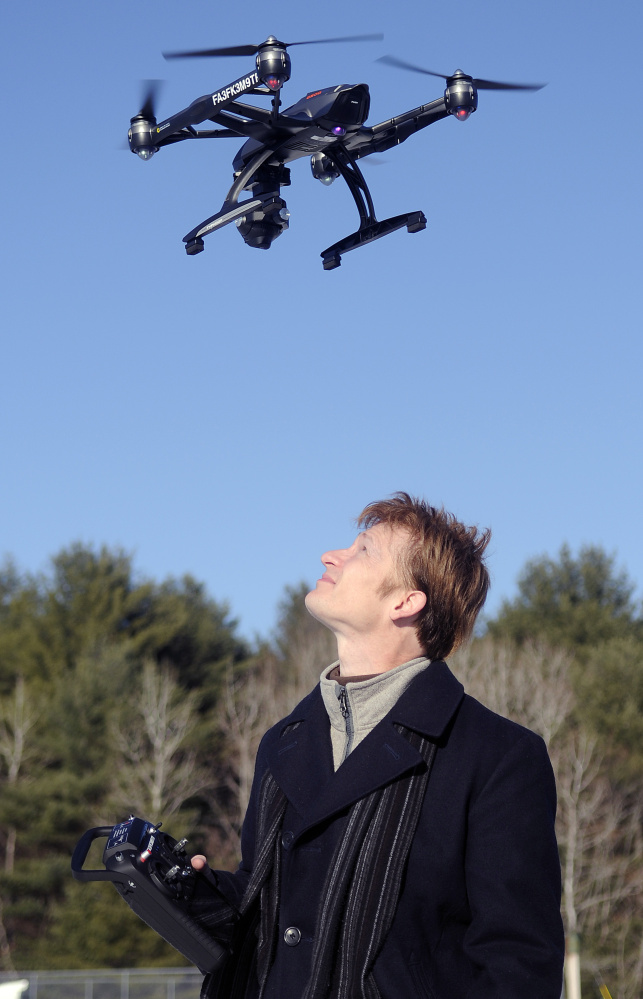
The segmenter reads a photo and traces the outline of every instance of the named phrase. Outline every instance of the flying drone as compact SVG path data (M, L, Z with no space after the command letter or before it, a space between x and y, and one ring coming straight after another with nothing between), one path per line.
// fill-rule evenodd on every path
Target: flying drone
M463 122L477 109L477 90L538 90L542 85L504 83L474 78L458 69L451 76L434 72L386 55L380 61L398 68L445 79L444 96L368 128L364 123L369 114L370 98L367 84L342 84L313 91L281 112L280 91L291 75L291 61L287 49L296 45L335 42L380 40L382 35L364 35L341 38L285 43L270 35L263 43L195 51L163 53L166 59L256 55L254 69L220 89L196 99L187 108L158 123L155 114L156 85L150 84L141 109L131 120L128 136L130 150L146 161L162 147L188 139L246 138L233 161L234 178L220 210L190 231L183 239L188 256L204 250L204 237L234 222L247 245L266 250L288 226L289 212L280 190L291 183L287 163L309 155L313 177L327 186L341 176L349 187L359 214L360 228L321 252L324 270L339 267L343 254L406 226L408 233L425 229L427 220L420 210L377 221L370 191L356 161L366 156L386 151L427 126L450 115ZM240 96L259 95L271 97L270 108L241 103ZM194 126L209 120L217 129L197 130ZM239 201L244 192L251 196Z

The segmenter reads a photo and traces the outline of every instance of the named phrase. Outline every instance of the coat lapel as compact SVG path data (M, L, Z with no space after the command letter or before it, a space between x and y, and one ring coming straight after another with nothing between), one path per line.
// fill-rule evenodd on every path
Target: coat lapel
M441 738L464 696L462 687L443 662L434 662L415 678L391 711L355 749L337 771L333 771L328 718L318 687L282 724L282 736L270 746L268 761L273 776L302 820L298 835L320 822L342 811L364 796L396 779L420 763L422 758L393 724L399 723L436 740ZM293 722L300 723L293 729Z

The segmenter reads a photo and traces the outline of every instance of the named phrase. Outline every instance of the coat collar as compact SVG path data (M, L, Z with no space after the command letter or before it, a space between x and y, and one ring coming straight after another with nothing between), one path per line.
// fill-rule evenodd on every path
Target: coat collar
M268 767L301 819L298 835L418 765L423 758L393 726L399 723L435 740L441 739L464 696L464 689L443 661L435 661L415 678L388 714L356 748L337 771L333 772L328 716L318 687L274 730L268 748Z

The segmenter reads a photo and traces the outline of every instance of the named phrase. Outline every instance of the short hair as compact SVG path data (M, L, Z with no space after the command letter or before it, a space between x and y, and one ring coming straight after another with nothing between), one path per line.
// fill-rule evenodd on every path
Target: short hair
M358 527L366 529L380 523L405 529L409 534L409 540L400 550L398 557L399 579L385 581L383 595L402 585L422 591L426 596L426 603L417 620L416 634L426 656L432 659L442 659L461 646L470 637L478 614L484 603L490 584L489 574L484 562L484 554L491 536L490 529L479 532L476 527L466 527L443 508L438 509L400 490L390 498L367 505L358 518Z

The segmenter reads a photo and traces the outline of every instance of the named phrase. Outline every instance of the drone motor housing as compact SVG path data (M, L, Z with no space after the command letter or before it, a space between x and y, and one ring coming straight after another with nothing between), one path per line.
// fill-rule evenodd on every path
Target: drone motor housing
M328 186L334 182L340 176L340 172L327 155L322 152L316 152L311 157L311 169L313 177L325 185Z
M256 56L256 66L259 79L273 92L278 90L290 79L291 71L291 61L284 45L271 35L265 44L260 46Z
M131 151L137 154L141 159L146 160L150 159L159 149L154 143L152 136L157 124L155 118L147 119L142 115L137 115L130 121L130 128L128 132L128 138Z
M448 112L460 121L466 120L477 108L478 100L477 91L473 84L472 78L457 70L452 77L447 78L447 86L444 93L445 102Z

